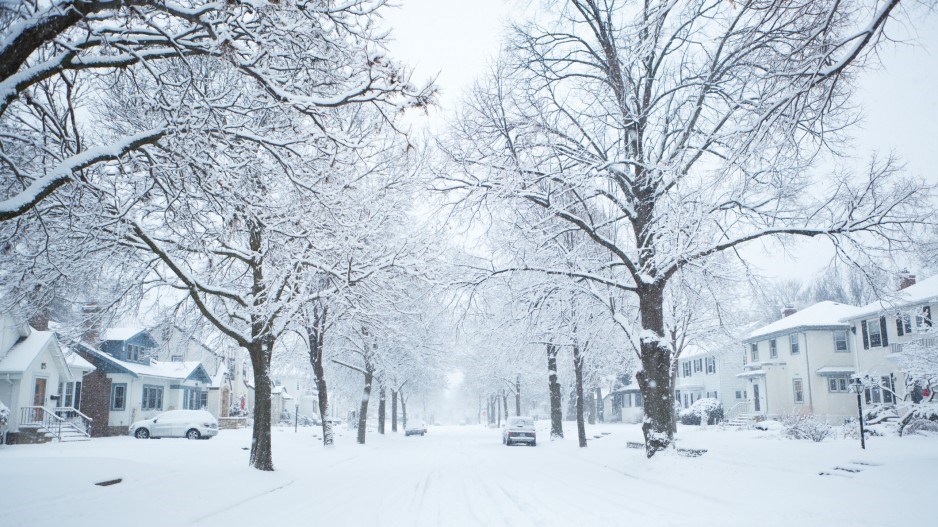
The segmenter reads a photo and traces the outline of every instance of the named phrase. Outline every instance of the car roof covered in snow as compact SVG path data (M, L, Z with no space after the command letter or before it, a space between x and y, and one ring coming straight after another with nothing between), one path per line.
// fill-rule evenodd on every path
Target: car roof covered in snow
M851 317L859 309L855 306L829 301L822 301L781 319L756 329L747 335L744 340L748 342L754 341L807 329L842 329L848 327L844 319Z

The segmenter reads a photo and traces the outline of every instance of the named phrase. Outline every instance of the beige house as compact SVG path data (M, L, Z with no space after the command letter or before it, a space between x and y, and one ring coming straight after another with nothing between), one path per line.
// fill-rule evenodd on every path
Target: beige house
M825 417L830 423L838 423L856 414L856 400L850 393L849 382L856 372L855 345L851 333L851 326L846 320L854 316L858 307L826 301L813 305L800 311L786 310L788 316L753 331L745 338L744 371L737 376L746 381L748 409L749 413L769 417L776 417L793 413L807 413Z
M696 401L702 398L714 398L720 401L726 413L736 408L744 410L747 405L748 387L746 381L736 376L742 371L742 361L738 354L725 351L715 351L700 346L688 345L682 352L678 360L678 369L675 380L675 401L682 408L687 409Z

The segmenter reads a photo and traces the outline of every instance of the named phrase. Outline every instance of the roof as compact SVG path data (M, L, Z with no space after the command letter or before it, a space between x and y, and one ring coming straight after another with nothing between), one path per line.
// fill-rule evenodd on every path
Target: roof
M0 358L0 372L5 373L21 373L25 372L46 346L49 342L55 338L54 334L50 331L43 331L31 330L28 336L20 339L10 349L4 357Z
M142 328L125 327L123 328L109 328L104 331L101 336L101 340L106 341L125 341L146 330Z
M816 374L820 376L841 376L850 374L851 375L855 373L854 367L850 366L825 366L816 370Z
M896 292L889 300L878 300L859 308L844 320L852 320L870 315L879 314L893 309L909 307L930 302L938 301L938 276L934 276Z
M848 324L842 321L849 318L857 311L858 307L829 301L823 301L755 330L747 335L744 340L749 341L756 340L775 335L791 333L797 330L809 329L846 328Z
M92 371L96 368L92 364L83 358L76 352L69 348L64 348L63 352L66 362L69 366L69 367L77 370Z
M750 377L763 376L767 373L763 370L753 370L744 372L735 375L739 378Z
M116 367L124 372L137 377L144 376L157 377L182 381L192 378L207 383L211 383L211 378L205 369L199 361L170 362L160 361L152 361L148 364L143 364L120 360L110 355L83 343L82 346L96 357Z

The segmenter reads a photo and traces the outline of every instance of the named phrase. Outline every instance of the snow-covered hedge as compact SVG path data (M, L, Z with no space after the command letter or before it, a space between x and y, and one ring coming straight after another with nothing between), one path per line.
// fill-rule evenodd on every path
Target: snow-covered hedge
M716 424L723 420L724 414L722 405L718 399L712 398L702 398L693 403L690 407L681 411L679 415L680 422L685 425L701 425L701 414L707 415L707 424Z
M4 429L9 421L10 410L0 401L0 430Z
M927 432L938 432L938 403L934 402L928 402L914 405L910 413L902 421L903 425L901 435L916 434Z
M811 440L815 442L820 442L833 435L833 429L829 424L810 415L796 413L785 416L782 421L783 427L783 436L793 439L806 440Z

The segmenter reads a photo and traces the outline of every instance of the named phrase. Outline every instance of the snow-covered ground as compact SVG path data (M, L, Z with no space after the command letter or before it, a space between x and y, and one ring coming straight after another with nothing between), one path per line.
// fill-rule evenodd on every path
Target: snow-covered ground
M698 459L665 454L649 461L625 443L642 437L638 425L605 425L590 427L591 441L587 450L576 447L575 428L566 422L568 439L551 442L541 429L537 448L501 446L500 431L477 426L431 427L426 437L370 434L368 446L355 445L352 432L340 432L335 448L323 449L316 438L317 428L274 428L275 473L263 473L246 467L250 430L224 430L213 440L102 438L82 443L0 446L0 526L13 526L182 525L323 525L346 526L482 525L486 526L607 525L611 526L844 525L856 526L931 525L936 524L938 437L874 437L863 452L856 441L839 439L816 443L777 438L776 433L681 427L679 444L710 451ZM122 477L122 483L104 487L93 483Z

